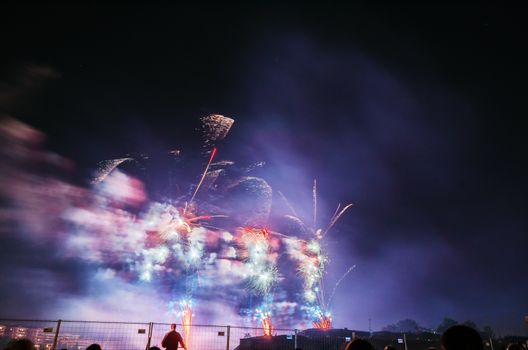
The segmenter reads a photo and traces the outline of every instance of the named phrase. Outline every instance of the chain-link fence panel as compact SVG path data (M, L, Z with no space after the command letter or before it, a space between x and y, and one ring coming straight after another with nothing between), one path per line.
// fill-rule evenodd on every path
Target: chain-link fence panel
M83 350L91 344L96 343L100 345L105 350L141 350L145 349L148 341L149 323L108 322L82 321L61 321L59 334L56 349L59 350Z
M177 324L176 331L180 333L186 344L188 350L227 350L228 326L202 325L193 325L189 327L185 327L180 324ZM161 348L161 343L166 333L170 331L170 324L160 323L154 323L152 327L152 331L151 346L157 346Z
M376 350L382 350L388 345L397 350L422 350L432 347L439 348L440 334L430 332L410 333L406 334L393 332L363 332L344 329L309 329L301 331L290 329L272 329L271 334L266 334L263 328L211 325L194 325L187 327L177 324L177 330L182 336L189 350L292 350L297 347L306 350L344 350L346 344L355 338L360 338L370 341ZM169 323L75 321L47 320L21 320L0 318L0 348L4 348L9 342L19 339L29 339L34 343L37 350L82 350L94 343L100 344L104 350L143 350L151 346L161 347L162 340L171 327ZM493 350L491 338L484 349Z

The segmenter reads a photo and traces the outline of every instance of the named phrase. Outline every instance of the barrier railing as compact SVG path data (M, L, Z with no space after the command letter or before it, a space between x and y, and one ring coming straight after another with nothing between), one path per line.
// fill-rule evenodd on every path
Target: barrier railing
M25 338L31 340L35 345L35 349L44 350L83 350L91 344L96 343L100 344L103 350L143 350L155 345L161 348L161 343L164 336L170 329L170 324L160 323L85 321L57 320L40 320L0 319L0 350L11 340ZM297 330L292 329L273 329L272 337L264 336L262 328L214 325L193 325L187 330L177 323L177 329L187 341L187 349L192 350L227 350L260 348L265 349L272 348L278 350L295 350ZM189 335L185 334L189 331Z
M344 350L346 343L356 337L368 339L375 349L381 350L386 345L391 345L397 350L422 350L432 346L439 348L439 334L427 333L408 334L389 332L363 332L344 329L332 329L324 331L311 329L301 331L294 329L272 329L272 336L264 336L262 328L222 325L193 325L186 329L177 323L177 330L186 340L188 350L252 350L256 349L291 350L298 348L305 350ZM15 339L30 339L38 350L83 350L94 342L100 344L103 350L144 350L154 346L161 348L161 341L170 328L170 324L149 322L121 322L54 320L36 320L4 319L0 318L0 349L4 349L7 343ZM493 350L493 343L491 339L483 345L486 350Z

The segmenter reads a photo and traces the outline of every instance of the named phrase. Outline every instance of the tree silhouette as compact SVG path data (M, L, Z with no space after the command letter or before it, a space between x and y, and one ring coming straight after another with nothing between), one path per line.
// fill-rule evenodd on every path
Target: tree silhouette
M438 326L436 330L437 333L443 333L449 328L453 326L458 324L459 323L455 320L447 317L445 317L441 323Z
M420 327L417 321L410 319L403 319L405 320L401 320L394 324L391 324L386 326L382 329L383 331L396 332L409 333L413 333L417 332Z

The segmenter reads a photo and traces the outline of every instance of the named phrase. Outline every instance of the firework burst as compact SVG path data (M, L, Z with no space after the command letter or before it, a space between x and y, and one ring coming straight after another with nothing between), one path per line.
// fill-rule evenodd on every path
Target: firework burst
M239 230L240 242L239 244L242 250L241 255L243 257L244 263L248 271L250 288L257 294L262 295L268 294L277 282L278 274L277 268L270 254L271 250L269 239L270 239L270 231L265 228L260 228L246 227Z
M355 266L351 267L347 271L336 284L332 293L331 297L327 300L325 296L323 279L326 271L326 267L329 260L322 245L324 238L339 219L353 204L349 204L342 208L338 205L337 209L330 221L328 227L324 230L317 227L317 183L314 179L312 190L312 201L313 211L312 224L309 230L313 238L309 240L302 240L291 238L284 240L287 246L287 250L292 260L296 261L298 265L297 270L303 281L303 298L306 304L305 309L312 320L314 328L327 329L332 328L332 318L329 309L329 305L334 294L337 288L346 275L352 271ZM286 198L281 194L282 198L290 209L295 220L301 223L304 227L308 227L298 216L293 208Z

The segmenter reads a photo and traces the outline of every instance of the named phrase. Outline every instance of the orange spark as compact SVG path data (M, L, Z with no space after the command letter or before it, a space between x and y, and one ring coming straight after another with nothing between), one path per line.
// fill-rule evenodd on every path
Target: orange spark
M313 327L317 329L327 330L332 328L332 318L329 316L325 316L321 315L319 320L313 322Z
M271 316L269 315L265 315L267 316L263 316L261 320L262 324L263 332L264 332L264 336L272 336L272 331Z
M184 331L184 340L185 344L189 349L189 343L190 333L192 325L192 310L191 305L187 304L183 306L182 315L182 323Z

